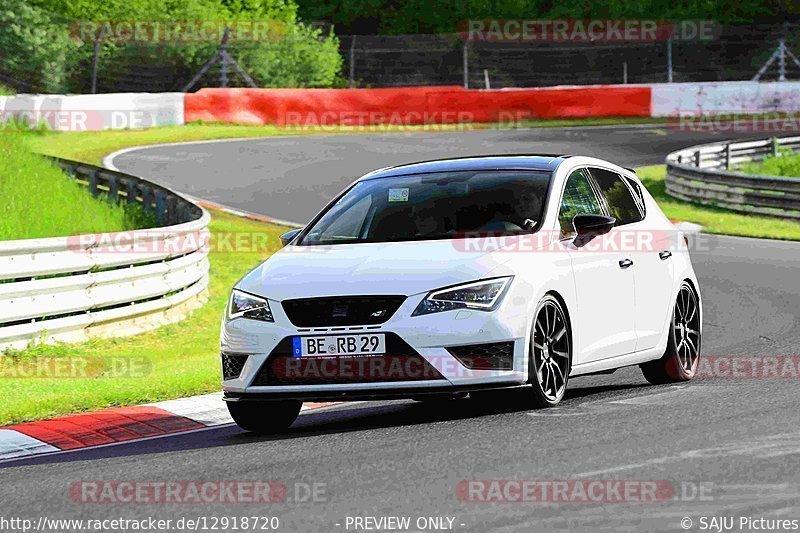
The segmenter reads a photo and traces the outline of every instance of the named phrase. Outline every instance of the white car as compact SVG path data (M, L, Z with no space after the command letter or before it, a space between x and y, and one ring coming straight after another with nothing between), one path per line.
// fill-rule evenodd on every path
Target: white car
M563 398L569 378L639 364L648 382L688 381L696 372L701 344L702 319L700 294L686 243L632 171L589 156L474 156L384 168L363 176L332 201L305 227L281 236L285 246L240 280L233 289L221 328L224 399L235 422L246 431L269 432L287 428L297 418L303 401L404 398L429 399L460 396L485 389L522 388L532 407L553 407Z

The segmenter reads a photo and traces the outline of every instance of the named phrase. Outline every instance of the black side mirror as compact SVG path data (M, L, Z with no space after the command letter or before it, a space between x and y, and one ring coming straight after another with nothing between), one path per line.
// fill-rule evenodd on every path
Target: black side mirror
M302 228L298 228L289 231L283 234L279 237L281 242L282 246L287 246L302 230Z
M573 219L573 226L578 236L577 240L585 244L595 237L609 233L614 227L616 223L615 218L602 215L590 214L578 214Z

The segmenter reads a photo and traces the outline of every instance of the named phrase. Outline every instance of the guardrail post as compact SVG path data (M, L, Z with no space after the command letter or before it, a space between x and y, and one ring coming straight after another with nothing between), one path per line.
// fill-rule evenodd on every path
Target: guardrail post
M169 225L175 224L177 217L177 198L171 194L170 196L166 198L166 223Z
M128 180L126 188L127 197L126 199L128 204L132 204L137 202L137 195L138 183L134 180Z
M119 189L119 181L116 175L110 174L108 176L108 183L109 191L108 193L110 201L116 202L118 197Z
M179 201L177 207L177 223L183 223L187 219L186 215L187 211L187 204L183 201Z
M144 206L145 212L150 213L153 209L153 197L152 188L148 185L142 184L141 188L142 204Z
M699 168L701 165L701 154L700 150L697 150L694 155L695 162L695 166Z
M731 167L731 143L729 143L725 145L725 167L728 171Z
M99 193L98 184L99 180L98 175L98 169L90 169L88 173L89 191L93 196L97 196Z
M779 154L780 142L778 138L776 137L772 137L771 140L771 155L776 158Z
M155 190L154 194L155 198L155 213L157 222L161 225L165 224L164 223L166 207L166 193L161 190Z

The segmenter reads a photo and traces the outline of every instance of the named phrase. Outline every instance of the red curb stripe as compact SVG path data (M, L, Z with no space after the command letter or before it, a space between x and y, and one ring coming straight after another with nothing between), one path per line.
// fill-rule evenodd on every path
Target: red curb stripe
M136 406L122 408L108 409L92 413L73 415L42 421L25 423L5 428L14 430L63 450L68 450L126 441L203 428L205 425L152 406Z

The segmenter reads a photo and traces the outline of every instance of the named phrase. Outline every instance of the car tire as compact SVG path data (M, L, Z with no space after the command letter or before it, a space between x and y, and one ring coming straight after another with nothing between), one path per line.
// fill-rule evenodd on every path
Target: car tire
M531 386L526 390L529 403L535 408L546 408L556 406L563 397L567 387L572 359L572 345L571 326L566 313L560 301L552 295L547 295L540 301L535 314L530 339L528 373L528 382Z
M688 282L683 282L677 296L670 323L667 348L664 355L659 359L642 364L640 368L646 380L652 384L663 384L687 381L694 377L699 364L701 344L700 305L696 292Z
M229 412L235 423L243 430L260 434L267 434L279 432L287 429L298 418L303 402L296 400L277 400L275 401L252 401L226 402Z

